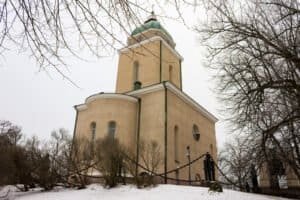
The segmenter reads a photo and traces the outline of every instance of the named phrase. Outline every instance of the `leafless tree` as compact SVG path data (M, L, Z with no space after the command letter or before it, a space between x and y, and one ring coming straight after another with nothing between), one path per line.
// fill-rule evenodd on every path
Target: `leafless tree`
M153 8L154 3L160 12L160 17L164 17L184 21L180 9L180 1L172 1L168 0L151 2L147 1L127 0L101 0L89 1L67 0L33 0L29 1L17 0L0 0L0 55L4 56L6 51L12 49L16 49L20 52L28 51L37 62L41 70L52 68L64 77L71 81L65 74L67 68L61 66L67 66L65 58L71 56L86 60L88 54L98 57L106 56L121 46L125 46L124 39L129 36L134 28L141 25L143 20L149 15ZM169 16L163 8L167 4L178 11L178 15L174 16Z
M70 175L71 181L71 182L75 184L79 184L79 188L85 188L86 184L88 183L87 176L88 170L95 165L93 161L93 158L94 154L92 154L91 147L91 142L89 141L85 138L73 138L73 140L68 147L70 151L66 151L67 156L68 170Z
M18 142L19 142L22 137L21 131L21 127L15 125L9 121L5 120L0 120L0 134L2 138L3 136L3 140L6 140L7 144L11 145L16 146Z
M105 181L105 185L111 188L111 187L115 187L120 181L121 176L125 166L123 165L125 147L121 144L119 143L118 139L107 136L107 137L100 139L97 140L95 147L95 158L97 165L96 165L98 170L102 175Z
M0 0L0 54L5 56L4 52L11 49L17 49L21 52L28 50L38 63L42 70L48 67L53 68L64 77L68 79L65 75L66 69L60 66L66 66L65 57L72 56L86 60L86 54L82 57L83 52L88 52L97 57L106 56L120 46L125 46L124 40L123 36L129 36L133 28L141 24L140 18L144 17L151 12L151 3L145 1L141 2L134 0L101 0L89 1L67 0L34 0L30 1L16 0Z
M159 166L162 162L163 161L162 156L161 149L159 145L155 140L150 140L152 141L141 141L140 144L140 154L141 162L140 164L144 166L147 170L147 174L148 172L150 176L152 176L156 174Z
M268 162L268 149L272 147L276 148L280 157L293 171L300 181L300 135L299 131L300 119L300 31L300 0L267 0L263 1L257 0L242 1L224 0L210 0L205 2L209 19L205 27L196 29L202 35L209 50L210 58L210 66L217 71L218 87L218 92L223 103L225 112L229 118L230 122L236 126L234 130L259 138L262 150Z
M14 155L17 150L17 146L22 136L21 132L21 128L19 126L15 125L9 121L4 120L0 120L0 159L1 163L0 168L0 185L5 184L13 184L16 182L15 175L17 171L14 161Z
M141 179L143 179L140 184L139 182L138 185L148 186L153 185L156 183L154 179L155 175L157 172L160 165L162 164L163 160L161 149L158 143L154 140L149 140L151 141L141 141L139 145L140 147L140 156L139 154L140 160L140 164L146 169L141 169L142 171L146 170L144 174L143 173Z
M72 140L70 135L69 135L67 130L63 128L58 129L60 130L56 130L52 131L50 140L47 144L47 150L51 164L51 168L53 176L55 176L56 182L56 183L60 183L69 184L70 173L72 172L72 152L71 154Z
M251 172L253 168L257 169L261 166L264 159L261 152L260 143L253 145L256 143L253 141L249 141L250 138L248 138L241 136L236 136L231 140L226 142L225 145L218 155L218 163L220 168L226 177L223 177L223 174L220 174L220 180L228 184L243 190L245 189L245 185L251 181Z
M63 184L69 186L76 186L83 187L87 184L86 177L84 176L92 165L91 145L89 141L80 138L80 142L71 139L66 130L62 128L57 131L52 132L50 141L46 142L42 142L35 136L25 140L22 136L20 127L11 123L11 122L2 120L0 123L0 159L1 163L0 168L0 185L5 184L23 184L25 188L19 188L26 191L37 184L46 190L51 190L54 186ZM71 177L74 177L78 180L72 181Z

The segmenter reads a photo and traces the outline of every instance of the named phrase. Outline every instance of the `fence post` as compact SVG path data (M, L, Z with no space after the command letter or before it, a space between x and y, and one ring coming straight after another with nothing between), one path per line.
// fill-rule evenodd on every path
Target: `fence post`
M176 184L179 185L179 179L178 181L179 177L179 170L177 168L175 172L176 178ZM179 166L175 167L178 168L178 167Z
M214 162L212 158L213 157L210 157L211 161L210 159L211 171L211 175L212 181L215 181L215 169Z
M204 161L204 168L205 180L208 181L214 181L215 179L214 164L214 163L209 153L207 151Z
M188 164L189 168L189 170L188 174L189 172L188 176L189 180L188 178L189 182L189 185L191 185L191 165L190 161L191 163L190 158L190 148L191 147L187 146L187 152L186 157L187 155L189 166Z

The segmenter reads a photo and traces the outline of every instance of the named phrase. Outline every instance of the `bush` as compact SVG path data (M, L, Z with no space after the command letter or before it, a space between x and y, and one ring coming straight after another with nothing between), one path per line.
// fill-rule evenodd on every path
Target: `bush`
M123 168L123 154L124 148L119 142L117 139L109 138L111 137L106 137L106 138L98 140L97 143L96 148L96 152L97 168L103 175L105 182L105 186L109 187L109 188L117 186L118 183L120 179L122 170Z
M221 184L217 182L210 182L209 185L209 191L214 192L223 192L223 189Z
M141 141L140 144L140 164L144 166L147 170L147 172L141 172L139 177L141 181L139 184L143 185L145 187L152 186L156 185L155 179L155 175L157 172L158 168L162 162L163 161L161 151L160 145L154 140L149 140L151 141Z

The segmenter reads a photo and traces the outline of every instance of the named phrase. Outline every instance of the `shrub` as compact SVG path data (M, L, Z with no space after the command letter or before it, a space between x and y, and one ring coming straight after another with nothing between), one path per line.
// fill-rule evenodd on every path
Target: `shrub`
M96 150L96 159L98 164L97 165L98 170L103 174L103 177L105 181L105 186L110 187L108 188L114 187L117 185L120 179L123 166L123 154L124 148L119 142L117 139L109 138L111 137L107 137L105 138L97 141Z
M210 182L209 185L209 191L214 192L223 192L223 189L221 184L217 182Z

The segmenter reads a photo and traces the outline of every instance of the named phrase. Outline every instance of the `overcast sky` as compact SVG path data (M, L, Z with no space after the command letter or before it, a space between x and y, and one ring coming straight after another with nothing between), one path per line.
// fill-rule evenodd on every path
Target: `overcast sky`
M75 121L75 111L73 106L84 102L85 98L95 93L104 92L114 92L116 83L118 58L118 53L116 52L111 56L88 62L81 61L71 57L67 59L69 66L69 71L67 74L80 88L73 86L54 71L40 71L33 58L30 58L29 53L19 53L13 49L1 58L0 75L0 89L1 93L0 104L0 120L8 120L22 127L23 133L27 136L36 135L43 139L48 139L52 130L62 127L67 129L72 135ZM205 49L201 45L198 36L182 24L174 21L163 20L163 25L172 36L176 43L176 50L183 56L184 60L182 64L183 90L200 104L220 119L216 127L218 146L223 145L227 132L218 110L223 105L217 104L216 97L212 90L215 84L212 80L212 73L207 70L204 66L205 58Z

